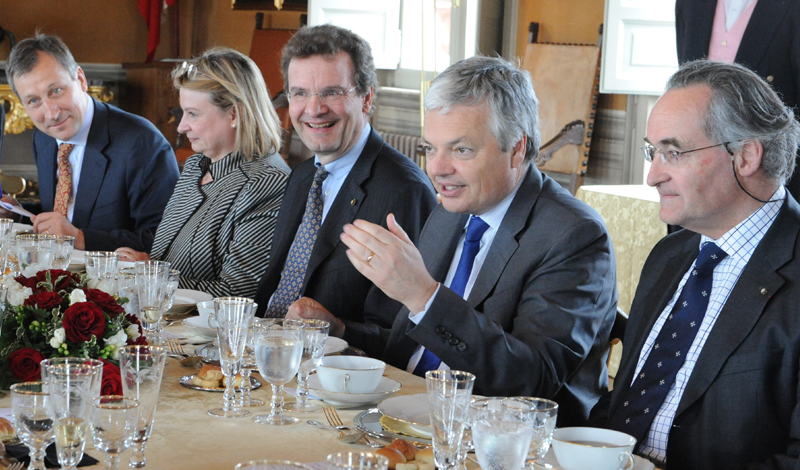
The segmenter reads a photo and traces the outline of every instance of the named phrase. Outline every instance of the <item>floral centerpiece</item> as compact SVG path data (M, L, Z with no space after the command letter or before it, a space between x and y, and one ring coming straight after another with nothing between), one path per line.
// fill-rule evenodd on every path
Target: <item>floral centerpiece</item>
M41 270L34 276L3 276L3 282L8 288L5 308L7 309L0 334L0 387L7 388L12 383L40 379L40 361L47 358L64 357L81 357L103 360L102 394L122 394L120 371L118 365L119 348L131 344L146 344L139 321L134 315L126 314L122 305L128 300L98 289L88 288L86 277L65 270Z

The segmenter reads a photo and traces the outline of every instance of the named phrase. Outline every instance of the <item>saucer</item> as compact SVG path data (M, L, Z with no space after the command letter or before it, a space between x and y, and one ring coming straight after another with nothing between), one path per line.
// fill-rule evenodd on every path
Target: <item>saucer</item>
M212 388L202 387L194 384L192 381L194 375L189 375L181 377L179 384L184 387L195 390L214 392L224 392L226 387ZM259 389L262 385L260 381L255 378L251 376L250 378L251 386L251 390Z
M556 458L552 447L543 458L534 462L533 467L536 470L561 470L561 467ZM655 465L647 459L634 455L634 464L632 470L655 470Z
M173 305L167 313L175 315L176 314L187 313L195 309L198 302L213 300L213 296L205 292L189 289L176 289Z
M182 324L187 327L192 329L197 334L198 334L210 337L216 336L216 329L209 328L206 321L205 323L200 317L190 317L181 321Z
M378 405L378 409L385 415L398 421L404 422L416 426L430 429L430 419L427 394L417 394L415 395L404 395L387 399L382 402Z
M402 385L398 381L385 377L381 378L375 390L369 393L352 394L344 393L330 392L323 389L318 376L315 374L310 376L308 382L309 390L313 395L326 402L335 405L364 405L378 402L389 397L401 389Z
M337 337L329 336L327 339L326 346L324 354L327 355L338 353L344 350L348 347L348 343L344 340Z

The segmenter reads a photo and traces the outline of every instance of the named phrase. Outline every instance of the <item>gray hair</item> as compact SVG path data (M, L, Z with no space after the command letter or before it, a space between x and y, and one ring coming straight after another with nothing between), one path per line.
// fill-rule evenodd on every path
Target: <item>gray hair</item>
M747 140L759 141L763 147L761 166L768 178L783 183L794 173L795 157L800 141L800 127L792 110L785 105L775 91L756 73L740 65L706 60L697 60L684 64L668 81L666 90L680 89L695 85L706 85L712 90L704 125L704 133L716 143L731 142L728 146L732 152L741 150Z
M525 135L528 139L525 151L525 160L530 161L538 155L541 141L539 130L538 103L529 73L518 66L500 58L475 56L453 64L435 78L425 97L424 104L426 110L438 110L442 114L447 113L453 105L473 106L485 101L491 110L488 122L491 132L496 139L502 151L507 153Z
M281 65L284 84L284 91L288 93L289 87L288 70L290 62L296 58L306 58L317 55L332 59L341 51L346 52L351 58L355 71L355 84L357 93L361 96L365 96L371 89L377 87L377 78L371 48L368 42L350 30L329 24L310 27L304 27L295 33L284 48L282 54Z
M14 81L15 77L30 73L38 61L38 53L40 52L48 54L58 61L73 80L77 79L78 65L64 42L58 37L38 33L33 37L22 40L12 49L6 63L6 76L13 92L18 95Z

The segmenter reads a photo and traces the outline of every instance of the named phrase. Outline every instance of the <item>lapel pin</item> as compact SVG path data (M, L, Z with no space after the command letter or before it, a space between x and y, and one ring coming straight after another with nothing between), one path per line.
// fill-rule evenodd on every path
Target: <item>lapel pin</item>
M355 206L357 202L357 199L353 199L350 201L351 205L351 206Z
M760 289L760 293L763 295L766 295L768 293L768 289L763 287Z

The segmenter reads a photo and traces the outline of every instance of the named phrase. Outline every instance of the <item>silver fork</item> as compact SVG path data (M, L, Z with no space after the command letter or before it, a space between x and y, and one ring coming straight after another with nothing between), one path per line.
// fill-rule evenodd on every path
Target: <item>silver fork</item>
M5 468L7 469L4 470L22 470L23 468L23 463L21 462L16 462Z
M170 351L173 355L178 356L184 358L188 356L184 351L181 345L177 339L167 339L167 345Z
M344 426L344 424L340 418L337 411L334 407L330 406L323 406L323 411L325 415L327 420L331 426L336 427ZM368 446L373 447L383 447L383 445L364 434L362 438ZM339 431L340 437L344 435L343 431Z

